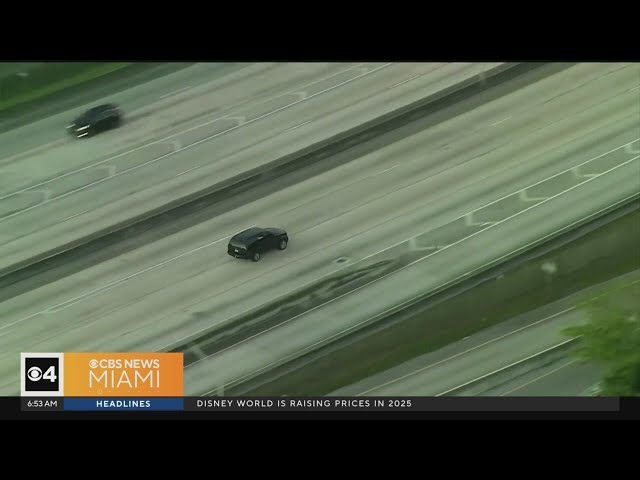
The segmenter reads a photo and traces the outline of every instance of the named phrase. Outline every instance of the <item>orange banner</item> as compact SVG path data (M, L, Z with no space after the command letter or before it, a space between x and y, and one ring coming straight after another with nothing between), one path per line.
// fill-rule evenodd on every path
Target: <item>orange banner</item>
M64 395L70 397L76 396L83 397L180 397L184 395L183 374L183 353L133 353L64 353Z

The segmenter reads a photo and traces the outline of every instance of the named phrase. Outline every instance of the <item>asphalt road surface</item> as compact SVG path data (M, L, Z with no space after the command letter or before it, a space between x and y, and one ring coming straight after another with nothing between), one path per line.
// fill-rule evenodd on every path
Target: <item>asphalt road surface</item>
M18 129L27 125L36 123L46 118L65 112L71 112L83 106L91 105L101 101L106 98L113 98L122 99L121 95L127 95L134 87L147 83L154 89L153 80L164 78L196 64L192 62L157 63L149 62L144 62L132 65L128 67L97 78L77 88L66 89L49 95L45 98L24 104L20 104L2 112L0 122L0 133ZM242 64L223 64L232 68L240 66ZM166 90L167 94L174 90ZM27 141L32 141L27 137ZM180 77L172 77L176 79Z
M463 104L450 107L459 114L443 111L406 127L414 134L357 159L360 146L342 154L356 159L329 172L301 182L262 199L221 214L184 231L2 303L0 331L0 395L17 391L18 351L112 351L172 349L189 339L188 351L200 357L186 371L188 393L204 393L211 387L243 378L360 323L398 301L448 281L483 264L609 204L636 188L639 109L637 98L638 66L584 63L465 111ZM253 224L285 227L292 235L289 249L266 256L257 264L235 260L226 255L226 240L234 233ZM221 338L200 342L197 333L232 324L242 333L242 315L278 297L286 300L275 313L281 318L300 307L309 313L290 318L286 324L249 336L231 346L220 348ZM342 271L383 270L408 256L412 258L404 269L340 299L325 301L335 285L313 290L304 298L290 292Z
M50 145L55 141L65 140L65 128L74 117L88 108L96 104L106 102L115 102L122 106L125 112L134 112L166 98L210 82L247 67L249 64L233 63L201 63L165 75L168 66L160 64L157 68L143 71L140 75L145 79L150 79L141 84L116 93L110 93L98 100L52 115L37 120L21 127L0 133L0 165L4 164L7 158L44 145ZM69 95L78 95L75 91Z
M586 312L575 307L578 300L614 285L637 281L640 277L640 272L636 271L598 286L588 288L556 302L518 316L433 352L423 355L356 383L332 392L331 396L349 395L360 396L401 396L406 395L429 396L575 396L592 395L594 386L599 382L602 371L597 365L580 363L571 355L572 341L560 331L569 326L584 323L587 319Z
M0 254L2 266L7 266L160 206L173 200L294 152L441 89L445 86L473 76L493 65L443 64L409 64L303 65L287 64L268 68L263 65L248 67L206 87L190 100L177 101L156 113L146 113L119 129L84 141L69 140L55 148L22 159L3 170L2 180L9 190L0 197ZM244 82L234 81L225 87L219 83L243 74Z
M571 357L564 357L557 360L501 385L500 387L486 393L482 395L501 396L592 396L601 377L601 370L597 365L589 364L581 364Z

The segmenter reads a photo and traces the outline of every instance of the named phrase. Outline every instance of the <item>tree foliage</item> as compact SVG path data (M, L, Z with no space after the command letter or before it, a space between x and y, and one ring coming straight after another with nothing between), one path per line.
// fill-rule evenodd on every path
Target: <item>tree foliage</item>
M588 320L585 324L569 327L563 333L572 337L579 337L574 353L580 360L597 363L604 368L604 375L600 383L601 395L624 396L640 396L640 280L620 288L608 292L579 305L587 312Z

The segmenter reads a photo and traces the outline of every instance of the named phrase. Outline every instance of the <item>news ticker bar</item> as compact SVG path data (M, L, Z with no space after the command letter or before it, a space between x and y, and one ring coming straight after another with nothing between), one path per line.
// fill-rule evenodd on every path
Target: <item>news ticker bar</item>
M232 412L247 411L400 411L451 412L615 412L620 410L620 399L616 397L169 397L111 397L107 398L85 397L21 397L21 412L48 411L228 411Z

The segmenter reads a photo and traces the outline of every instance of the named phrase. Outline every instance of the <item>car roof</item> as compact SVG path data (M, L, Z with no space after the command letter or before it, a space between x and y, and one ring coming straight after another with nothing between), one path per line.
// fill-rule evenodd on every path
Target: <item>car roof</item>
M107 104L103 104L96 106L90 108L76 118L79 120L83 120L91 118L95 115L108 110L117 108L117 106L108 102Z
M278 228L253 227L240 232L233 236L231 240L235 242L249 242L255 239L259 234L268 232L276 235L284 232L285 231Z
M93 112L97 112L116 108L115 104L107 103L103 104L90 108L89 111Z
M240 241L247 241L252 239L260 233L264 232L265 229L258 227L253 227L243 231L233 236L233 240Z

